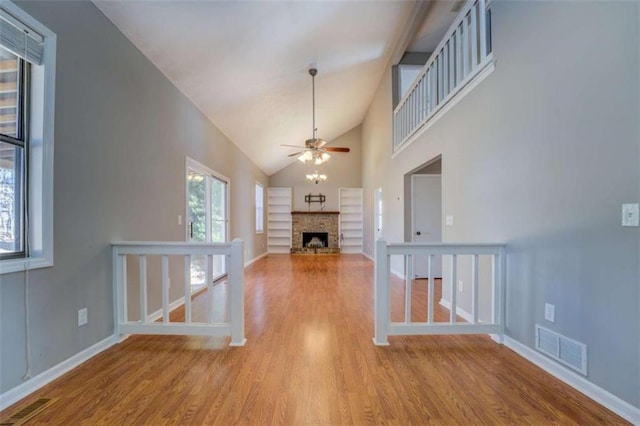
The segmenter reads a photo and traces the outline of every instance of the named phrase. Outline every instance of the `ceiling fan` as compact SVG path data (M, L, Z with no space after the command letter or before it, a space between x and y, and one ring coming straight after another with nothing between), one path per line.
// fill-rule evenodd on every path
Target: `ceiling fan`
M324 163L331 157L327 152L350 152L350 148L342 147L326 147L327 141L316 137L317 129L315 125L315 77L317 73L317 68L310 68L308 71L312 78L312 112L313 124L312 131L313 138L305 140L305 146L289 145L282 144L281 146L300 148L304 150L287 155L290 157L296 157L302 162L312 161L317 165Z

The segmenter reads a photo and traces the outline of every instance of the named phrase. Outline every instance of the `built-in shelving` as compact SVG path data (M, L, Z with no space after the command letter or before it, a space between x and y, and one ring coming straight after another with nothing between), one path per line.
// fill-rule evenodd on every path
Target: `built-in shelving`
M288 187L269 187L267 193L267 236L268 252L273 253L290 253L291 243L292 224L291 220L292 202L292 189Z
M339 195L340 217L340 234L341 248L343 253L362 253L363 249L363 192L362 188L339 188Z

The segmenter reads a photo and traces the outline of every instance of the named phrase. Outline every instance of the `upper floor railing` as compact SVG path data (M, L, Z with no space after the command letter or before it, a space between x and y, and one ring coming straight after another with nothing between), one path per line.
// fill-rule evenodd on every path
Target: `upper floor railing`
M375 264L375 329L374 344L382 346L388 345L388 335L465 334L495 334L501 337L504 333L505 297L505 273L506 267L505 246L497 244L400 243L391 244L379 239L376 243ZM404 280L391 276L391 256L401 256L404 269ZM423 275L421 279L416 279L416 275ZM461 287L468 282L465 290Z
M242 240L237 239L230 243L139 242L116 242L112 244L113 260L113 279L115 295L116 334L153 334L231 336L230 346L243 346L245 342L244 329L244 277L243 244ZM214 298L214 287L211 267L207 268L205 280L207 291L205 299L206 321L197 321L193 320L192 305L191 265L194 258L205 257L208 265L212 264L214 256L226 256L228 266L227 291L222 293L227 299L218 304ZM179 276L183 274L184 321L172 322L170 318L170 276ZM154 273L160 282L148 283L148 257L160 257L160 274ZM155 316L148 313L150 295L155 300L161 300L161 321L156 321ZM129 299L137 299L137 320L130 320L128 305ZM174 267L176 258L183 257L182 271L175 271L170 275L170 257ZM137 274L128 272L128 259L131 255L138 259L130 269L137 269ZM227 320L219 320L225 313Z
M493 63L491 40L491 14L486 0L469 0L461 10L445 35L411 86L394 111L393 148L395 152L404 144L425 124L431 119L454 97L490 64Z

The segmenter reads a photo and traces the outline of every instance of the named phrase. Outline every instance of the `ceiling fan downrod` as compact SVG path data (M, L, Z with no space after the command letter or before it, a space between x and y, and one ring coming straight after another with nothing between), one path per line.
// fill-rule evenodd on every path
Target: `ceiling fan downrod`
M315 77L317 74L317 69L315 68L310 68L309 73L312 77L312 129L313 141L315 142L317 139L316 135L317 129L315 125Z

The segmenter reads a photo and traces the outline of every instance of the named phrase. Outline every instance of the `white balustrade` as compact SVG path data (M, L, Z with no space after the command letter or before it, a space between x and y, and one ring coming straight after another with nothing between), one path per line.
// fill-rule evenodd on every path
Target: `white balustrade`
M401 147L407 141L470 82L493 62L491 47L490 20L490 11L487 5L487 0L468 0L410 88L394 110L394 151Z
M116 335L137 334L231 336L230 346L243 346L246 340L244 334L244 275L243 244L242 240L237 239L230 243L139 242L112 242L113 268L113 282L115 294ZM227 311L227 322L215 322L213 278L210 267L206 268L206 281L207 291L206 300L207 322L194 322L192 308L191 261L194 256L205 256L210 266L214 256L226 256L228 270L226 300L223 305ZM183 322L170 322L170 256L184 256L184 305L185 317ZM127 256L138 256L139 280L138 284L139 306L139 320L133 321L128 320L127 301L128 288L127 283ZM161 260L161 276L160 285L150 286L148 282L148 259L152 256L159 256ZM148 315L149 301L149 292L160 291L162 322L156 322Z
M375 312L374 325L375 329L374 344L381 346L388 346L388 336L393 335L471 334L496 334L500 342L504 333L505 280L506 264L505 245L498 244L405 243L389 244L383 240L378 240L376 244L375 263ZM391 322L392 297L391 256L404 256L404 322ZM445 263L442 259L449 258L448 269L448 276L439 282L449 284L447 306L439 309L449 309L448 321L435 321L435 280L434 273L436 260ZM416 299L419 303L426 303L426 313L424 321L412 321L412 304L417 303L413 298L415 293L413 289L417 282L414 278L415 259L423 259L426 264L426 300ZM466 320L459 321L457 317L460 311L458 298L459 294L458 279L460 275L460 263L458 259L463 256L470 257L470 307L471 312L467 316ZM479 276L480 264L480 256L491 256L490 269L490 318L480 319L480 306L480 290L487 291L486 285L481 289Z

